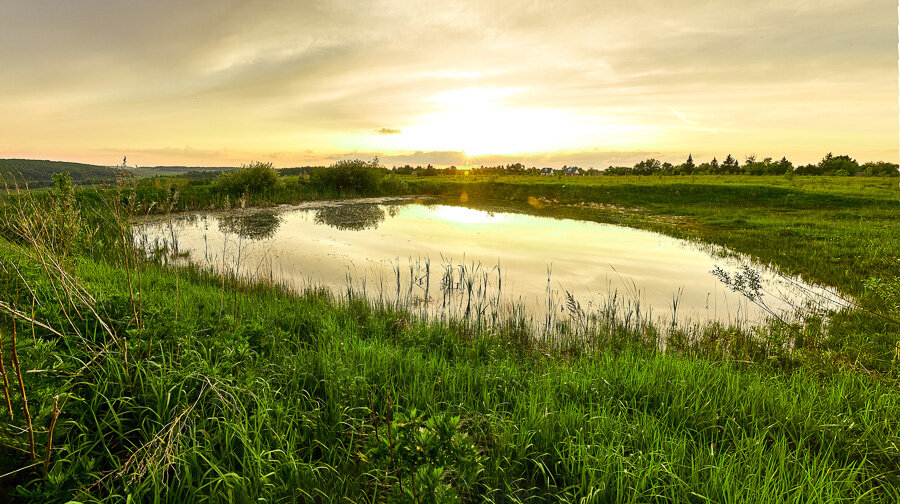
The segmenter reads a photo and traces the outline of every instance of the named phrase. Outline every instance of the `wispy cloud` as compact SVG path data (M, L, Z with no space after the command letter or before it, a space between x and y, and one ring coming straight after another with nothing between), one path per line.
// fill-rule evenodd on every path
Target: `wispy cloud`
M350 0L324 2L211 0L135 0L124 7L115 0L54 3L7 0L0 2L0 118L0 151L85 159L109 146L143 152L146 165L241 155L256 159L273 152L304 152L312 160L327 160L336 153L360 150L405 156L445 148L441 145L400 144L424 123L439 123L443 113L466 106L464 89L517 89L488 105L504 109L479 117L479 107L469 102L469 124L487 124L499 134L511 128L497 118L527 116L498 112L523 110L534 116L572 117L572 122L627 125L634 135L600 134L576 141L563 134L547 155L592 150L632 152L767 152L809 162L827 152L897 152L897 10L882 0L790 0L776 2L689 0L675 3L663 0L598 4L595 0L548 2L485 0L450 0L438 8L410 0L361 3ZM446 148L477 152L470 146L453 144ZM459 98L456 104L435 100L435 96ZM165 148L191 144L189 151Z
M686 123L693 126L699 126L700 124L699 122L689 119L681 112L673 106L668 106L669 109L677 118Z

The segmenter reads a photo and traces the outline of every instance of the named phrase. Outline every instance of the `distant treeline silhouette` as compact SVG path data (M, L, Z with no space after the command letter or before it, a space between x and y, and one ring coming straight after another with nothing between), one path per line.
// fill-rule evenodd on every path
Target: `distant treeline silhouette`
M730 154L721 161L714 157L711 161L696 164L691 154L683 163L677 165L651 158L638 162L633 167L611 166L605 169L583 168L575 166L565 166L561 169L527 167L521 163L473 168L468 171L474 175L509 174L534 175L602 175L607 176L628 175L779 175L860 176L899 176L898 164L883 161L859 163L848 155L835 155L828 153L819 163L796 166L784 156L779 161L769 157L760 160L753 156L746 157L744 163L740 162ZM392 168L393 173L424 176L439 175L454 175L462 172L453 166L441 170L431 165L414 167L406 165Z
M70 174L72 181L84 185L95 183L115 181L115 168L78 163L27 159L0 159L0 184L8 186L27 185L32 188L48 187L53 185L53 174L66 172Z

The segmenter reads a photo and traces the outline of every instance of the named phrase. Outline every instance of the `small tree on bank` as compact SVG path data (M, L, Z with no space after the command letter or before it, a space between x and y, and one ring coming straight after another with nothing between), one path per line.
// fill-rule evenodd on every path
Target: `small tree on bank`
M216 182L220 190L233 197L240 197L244 195L256 196L270 193L279 186L279 176L271 163L254 162L239 169L221 173Z
M342 191L352 191L358 194L374 193L380 187L384 172L376 156L371 162L359 160L341 160L328 167L314 169L311 174L311 182Z

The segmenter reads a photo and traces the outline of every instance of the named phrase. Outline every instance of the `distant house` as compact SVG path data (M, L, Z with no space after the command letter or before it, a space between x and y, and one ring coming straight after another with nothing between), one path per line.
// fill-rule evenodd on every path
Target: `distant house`
M541 169L540 174L543 175L548 175L553 176L554 172L553 168L547 167Z
M582 175L583 171L581 168L577 167L564 167L562 171L563 176L564 175L571 176L575 176Z

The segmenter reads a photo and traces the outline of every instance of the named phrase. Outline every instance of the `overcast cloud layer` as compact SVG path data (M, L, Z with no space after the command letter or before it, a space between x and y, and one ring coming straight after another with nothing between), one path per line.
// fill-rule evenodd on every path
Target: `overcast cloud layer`
M897 3L883 0L832 1L664 0L547 2L475 1L409 2L169 0L2 1L0 7L0 156L60 159L113 164L124 155L137 164L223 165L262 160L285 166L326 163L345 157L380 155L387 164L486 164L518 160L542 166L630 164L649 155L676 162L691 152L700 157L755 154L811 162L830 150L864 160L898 158L898 94Z

